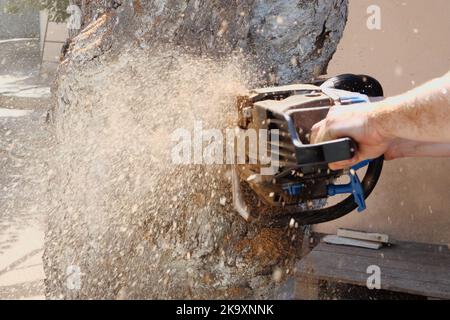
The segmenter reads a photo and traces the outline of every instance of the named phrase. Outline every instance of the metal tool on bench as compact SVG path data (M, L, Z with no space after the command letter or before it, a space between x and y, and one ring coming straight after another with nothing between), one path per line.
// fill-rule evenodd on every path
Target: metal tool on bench
M315 224L337 219L355 210L362 211L366 209L365 199L370 195L380 176L383 165L383 157L363 162L350 169L333 171L328 168L328 163L351 159L357 150L357 145L350 137L318 144L310 144L309 138L312 126L326 117L331 107L368 102L370 97L383 97L383 90L379 82L372 77L361 75L345 74L320 83L310 84L298 84L252 90L249 95L238 98L238 125L240 133L244 135L251 129L257 132L264 130L268 133L265 138L258 135L258 146L265 145L259 140L266 139L267 152L270 156L270 164L264 163L251 152L250 148L246 148L246 163L236 165L235 172L238 179L248 184L266 206L276 208L284 213L279 217L289 221L293 218L298 224ZM326 204L335 195L349 195L345 198L332 206ZM245 204L239 203L243 197L235 194L235 204L241 211ZM343 184L336 183L344 177L348 177L348 182ZM234 193L241 191L235 188ZM365 174L358 176L364 170Z

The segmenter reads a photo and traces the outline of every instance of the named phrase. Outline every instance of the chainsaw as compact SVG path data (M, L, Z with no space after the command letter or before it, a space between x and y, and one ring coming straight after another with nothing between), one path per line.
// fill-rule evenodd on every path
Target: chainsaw
M362 213L366 208L366 200L377 184L383 167L384 157L362 162L351 168L336 171L328 169L330 163L351 159L357 151L357 143L349 137L312 145L310 141L311 130L314 124L326 118L330 108L368 102L373 98L383 97L383 88L377 80L369 76L346 74L329 79L306 84L299 84L251 90L248 95L238 97L237 106L238 115L237 126L240 135L246 135L253 130L257 132L265 131L266 135L257 135L259 147L265 148L270 161L263 161L257 157L251 147L245 148L245 163L235 164L233 186L234 204L238 212L246 219L253 218L242 196L241 187L244 183L270 211L277 213L276 218L280 220L294 221L301 225L317 224L337 219L356 210Z

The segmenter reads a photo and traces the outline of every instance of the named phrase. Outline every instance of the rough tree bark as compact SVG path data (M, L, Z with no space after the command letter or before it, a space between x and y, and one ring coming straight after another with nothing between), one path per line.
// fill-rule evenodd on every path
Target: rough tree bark
M133 141L148 134L139 127L163 132L161 122L180 125L180 118L187 123L188 116L177 114L177 109L191 103L194 110L204 110L199 107L213 92L201 93L205 84L195 88L196 77L205 77L218 82L222 81L214 73L223 70L211 61L224 60L236 52L257 69L258 74L250 82L256 84L306 81L324 73L342 35L347 16L347 0L275 0L269 1L247 0L236 1L220 0L136 0L132 1L105 1L89 1L85 10L90 15L84 18L89 24L73 42L65 60L60 68L54 92L56 102L54 113L61 146L68 145L49 176L58 193L53 195L46 240L45 264L47 295L54 298L265 298L275 296L277 283L292 271L292 262L299 254L301 229L269 228L248 224L235 214L231 205L231 191L228 166L202 166L168 167L157 163L147 166L146 157L152 157L143 140L136 147ZM190 82L198 95L179 92L153 92L144 88L163 81L157 77L164 77L174 88ZM160 43L172 46L180 57L174 57L173 52L157 53L161 56L155 63L153 49ZM144 105L159 99L168 101L167 110L147 110ZM129 129L127 111L130 115L130 123L139 123L131 132L114 131L114 122ZM184 66L184 55L208 56L208 62L189 60L189 66ZM230 105L230 93L213 101ZM106 145L115 144L124 139L123 147L103 149ZM214 115L215 122L227 121L227 115ZM149 135L155 146L162 138ZM177 101L171 104L171 94L177 96ZM143 174L163 170L164 174ZM112 117L118 107L120 116ZM210 68L213 73L198 69ZM158 91L165 91L164 82Z

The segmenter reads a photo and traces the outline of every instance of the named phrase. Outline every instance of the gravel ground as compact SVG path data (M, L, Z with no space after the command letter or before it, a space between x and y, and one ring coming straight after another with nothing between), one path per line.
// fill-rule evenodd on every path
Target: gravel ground
M38 41L19 40L0 41L0 299L40 299L44 297L42 257L44 240L45 216L41 205L46 191L43 177L45 172L47 155L50 150L51 138L46 121L46 116L49 105L49 80L38 77L40 56Z
M43 282L42 255L44 236L44 215L39 206L40 200L45 196L45 186L42 181L41 174L45 170L46 156L50 146L50 136L46 124L46 111L48 104L48 99L27 99L7 98L0 96L0 241L0 299L43 298Z
M10 39L8 40L0 40L0 75L30 74L36 74L39 68L40 60L39 39L33 40Z
M49 87L48 80L38 78L40 55L37 41L8 40L0 42L0 208L0 299L43 298L43 277L42 258L45 220L43 211L39 206L46 192L41 173L45 172L45 158L50 146L50 137L46 123L46 117L49 101Z
M45 171L45 154L49 150L50 136L46 124L46 110L48 106L48 99L27 99L7 98L0 96L0 241L0 299L43 298L43 280L42 257L45 217L39 206L39 199L43 199L45 190L40 174Z

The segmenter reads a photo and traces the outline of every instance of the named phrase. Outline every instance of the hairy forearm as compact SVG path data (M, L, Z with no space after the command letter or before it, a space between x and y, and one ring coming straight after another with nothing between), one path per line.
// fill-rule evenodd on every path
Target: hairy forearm
M450 157L450 143L439 143L427 142L404 140L400 139L393 142L389 148L385 155L386 160L390 160L399 158L412 157Z
M450 72L447 75L429 82L413 90L401 95L384 100L371 114L371 120L379 134L391 139L404 139L416 141L420 141L444 143L450 142Z

